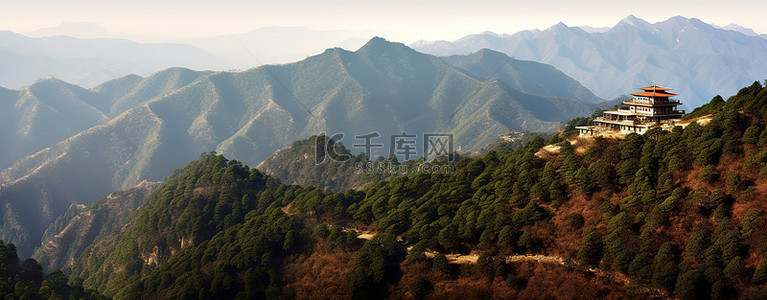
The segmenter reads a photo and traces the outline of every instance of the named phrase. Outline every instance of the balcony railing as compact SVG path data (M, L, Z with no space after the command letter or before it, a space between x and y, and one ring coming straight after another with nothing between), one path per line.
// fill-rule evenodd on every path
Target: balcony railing
M635 97L630 100L626 102L646 103L650 103L659 102L657 101L653 101L653 99L649 97ZM674 99L668 99L668 103L671 103L680 104L682 103L678 100ZM662 101L665 102L667 101Z

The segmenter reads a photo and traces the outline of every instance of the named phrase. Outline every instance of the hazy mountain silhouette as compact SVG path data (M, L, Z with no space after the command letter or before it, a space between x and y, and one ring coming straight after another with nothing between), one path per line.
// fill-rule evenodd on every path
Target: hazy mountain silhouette
M3 67L0 77L0 85L9 88L17 88L25 86L40 78L52 76L87 87L91 87L108 80L132 74L148 75L163 69L180 66L197 69L218 69L227 65L226 60L190 45L165 43L138 43L130 40L109 38L93 38L85 39L66 36L57 36L33 38L8 31L0 31L0 63Z
M726 29L720 29L694 18L674 17L662 22L651 24L632 15L627 17L608 30L596 30L589 28L569 27L561 23L544 30L523 31L510 35L500 35L489 33L470 35L452 42L444 41L418 41L411 46L418 51L441 56L472 53L487 48L499 51L515 58L531 60L550 64L579 81L586 87L602 98L613 98L654 82L674 88L688 108L696 107L705 103L718 94L726 95L733 94L742 86L767 78L767 39L746 35L730 26Z

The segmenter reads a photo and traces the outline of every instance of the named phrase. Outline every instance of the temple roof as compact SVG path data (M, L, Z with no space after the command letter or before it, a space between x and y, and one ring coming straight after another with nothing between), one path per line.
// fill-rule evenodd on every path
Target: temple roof
M652 91L647 91L643 92L635 93L630 93L630 95L645 97L669 97L676 96L677 94L661 92L661 91L656 92Z
M672 89L670 88L666 88L655 85L651 85L653 86L643 87L639 88L639 89L647 91L663 91Z

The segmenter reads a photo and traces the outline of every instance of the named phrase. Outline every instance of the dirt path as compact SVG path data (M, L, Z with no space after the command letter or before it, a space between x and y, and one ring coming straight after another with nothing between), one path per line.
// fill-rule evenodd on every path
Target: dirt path
M547 263L570 267L566 263L566 259L562 257L537 254L525 254L523 255L512 255L505 258L507 263L518 262ZM617 272L590 267L582 270L600 277L605 277L628 287L632 282L630 278L624 274ZM475 254L470 254L466 255L460 254L445 254L449 264L465 264L472 265L477 263L479 255ZM639 291L651 295L664 298L668 298L665 292L661 290L639 282ZM355 231L359 239L371 240L377 233L376 231L360 230L354 228L342 227L342 232ZM427 258L434 258L439 252L431 250L423 252ZM285 214L292 215L289 211L292 203L281 209ZM407 250L409 253L413 247L408 245ZM402 238L398 236L397 240L401 242Z
M505 258L507 263L519 262L538 263L543 263L554 264L566 267L571 267L566 264L566 259L562 257L536 254L526 254L522 255L512 255ZM617 283L629 286L632 282L630 278L624 274L617 272L590 267L582 270L585 272L591 273L597 276L607 278ZM444 254L449 264L461 264L472 265L477 263L479 255L475 254L470 254L466 255L460 254ZM665 292L661 290L639 282L639 291L646 294L663 298L668 298ZM358 238L368 240L372 239L377 232L371 231L362 232L358 231ZM439 252L431 250L423 252L427 258L434 258ZM352 228L344 228L344 231L356 230ZM409 253L414 247L410 246L407 249Z

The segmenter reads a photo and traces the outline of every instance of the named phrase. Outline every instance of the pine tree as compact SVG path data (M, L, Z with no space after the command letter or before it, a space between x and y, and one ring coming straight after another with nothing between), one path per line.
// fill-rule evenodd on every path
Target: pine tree
M666 241L660 248L653 260L652 266L653 274L651 281L654 285L662 287L671 288L675 286L678 269L676 261L673 252L673 245Z
M700 270L694 269L679 276L674 291L675 296L681 299L698 299L703 296L706 295L705 290L705 281L702 274Z
M498 235L498 239L497 243L498 247L505 248L514 246L514 231L512 227L513 226L505 225L501 230Z
M602 245L601 240L597 233L592 230L591 229L584 237L579 250L577 254L577 258L581 265L598 265L600 259L602 255Z
M424 299L433 289L433 284L422 276L418 275L413 281L410 286L410 291L414 299Z
M444 273L448 273L449 271L448 265L448 261L445 255L441 253L437 253L433 259L432 264L432 269L435 271L443 272Z
M755 284L762 284L767 283L767 260L766 258L762 258L757 266L752 278L752 282Z

